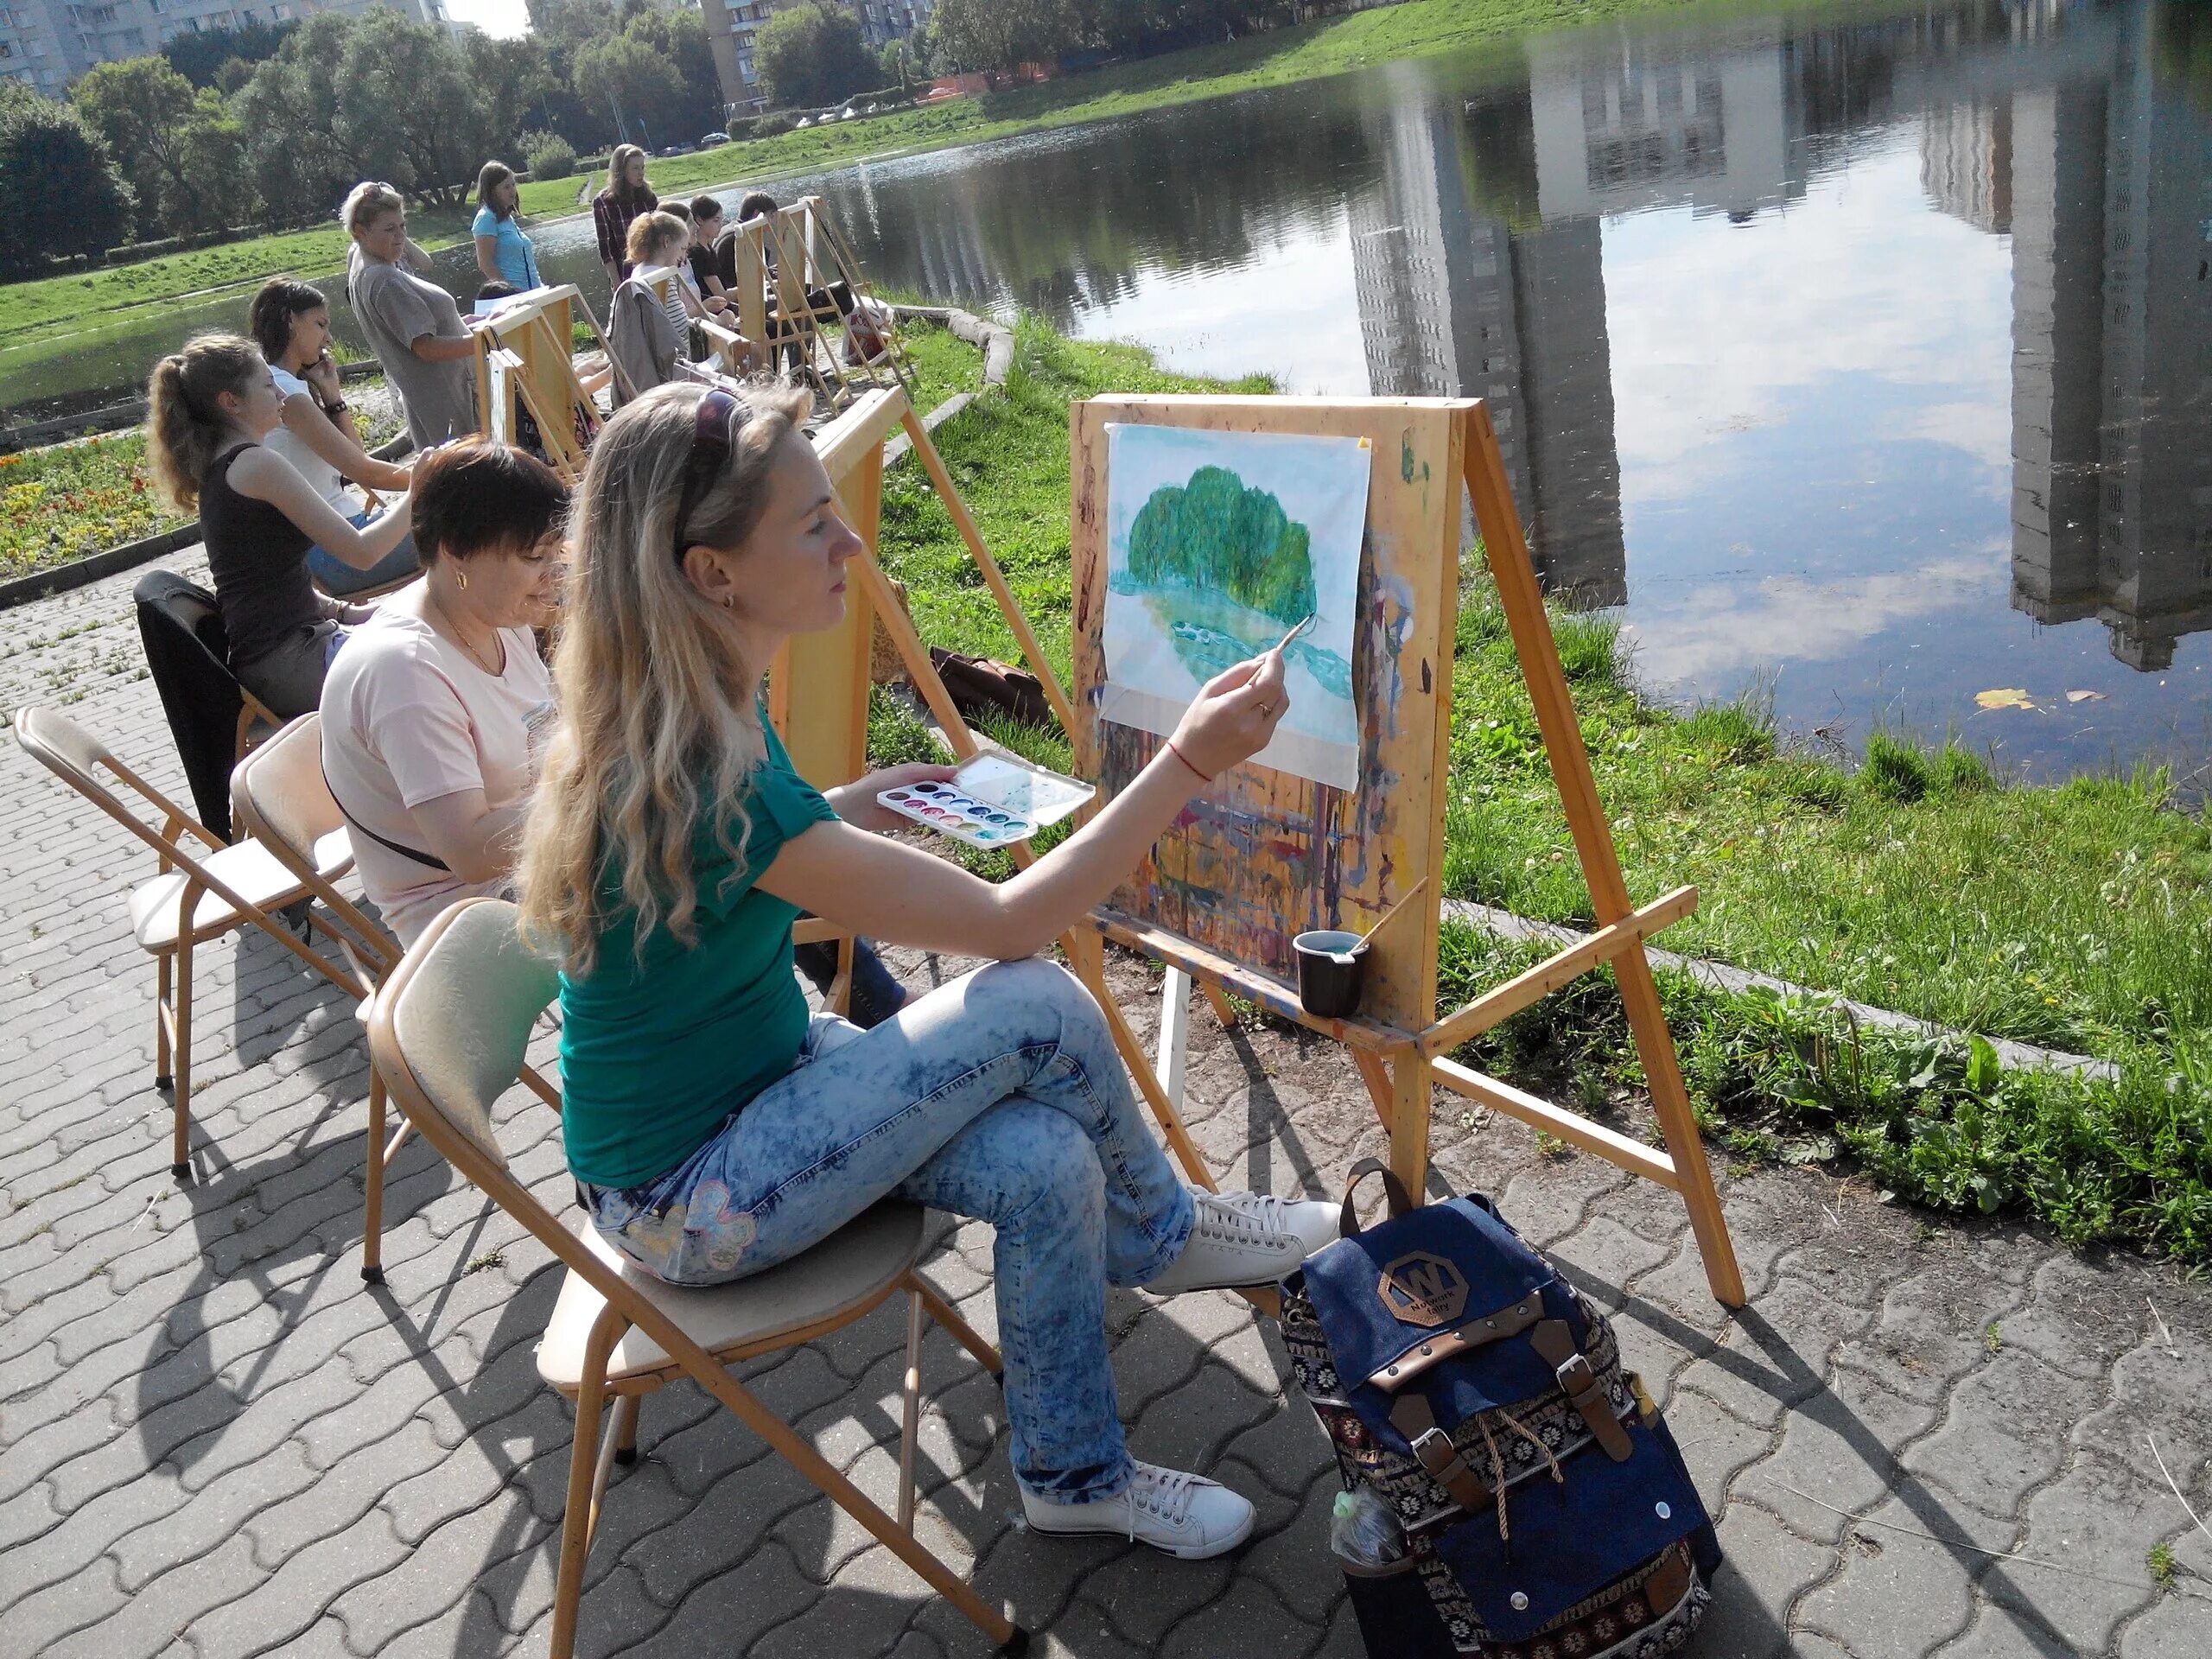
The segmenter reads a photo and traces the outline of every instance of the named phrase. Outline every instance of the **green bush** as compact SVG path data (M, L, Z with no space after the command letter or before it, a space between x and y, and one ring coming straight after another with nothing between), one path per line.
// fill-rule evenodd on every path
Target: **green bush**
M565 178L576 174L578 159L573 146L559 135L540 130L522 133L520 142L526 164L534 181Z

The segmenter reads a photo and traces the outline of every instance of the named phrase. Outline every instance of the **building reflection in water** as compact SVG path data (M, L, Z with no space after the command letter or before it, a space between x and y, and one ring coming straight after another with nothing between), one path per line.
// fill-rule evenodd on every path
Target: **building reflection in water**
M1294 291L1347 257L1366 389L1378 395L1480 395L1489 400L1546 586L1585 605L1620 606L1629 595L1604 242L1607 220L1664 208L1743 224L1804 201L1810 183L1916 136L1929 206L2011 244L2013 304L2012 569L2014 607L2046 624L2100 617L2120 661L2162 670L2177 638L2212 624L2212 114L2176 91L2175 48L2212 63L2212 10L2161 0L1940 0L1892 16L1845 22L1782 15L1688 29L1599 29L1529 42L1524 65L1432 60L1117 124L1109 142L1068 134L900 165L897 189L874 188L868 168L825 182L890 284L948 296L998 296L1067 325L1107 318L1205 317L1222 355L1264 365L1289 323L1325 302ZM1336 361L1311 381L1344 385Z

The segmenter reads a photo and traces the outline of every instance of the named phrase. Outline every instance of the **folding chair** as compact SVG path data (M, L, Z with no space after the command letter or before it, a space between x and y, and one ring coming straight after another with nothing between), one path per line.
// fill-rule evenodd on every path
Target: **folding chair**
M352 901L317 869L315 849L334 834L346 835L345 822L322 772L319 715L310 714L289 723L238 764L232 780L233 811L242 832L266 849L352 933L326 928L347 960L359 1020L367 1027L372 999L404 954L398 940ZM383 1282L380 1256L384 1175L410 1133L404 1120L386 1141L385 1087L372 1057L370 1072L368 1160L365 1173L362 1280L372 1284ZM557 1111L559 1096L535 1070L524 1065L520 1080Z
M918 1347L925 1311L995 1375L1000 1357L916 1271L925 1211L906 1203L885 1202L799 1257L742 1281L704 1290L672 1287L637 1269L601 1237L587 1217L572 1234L512 1176L496 1138L491 1107L519 1071L533 1021L557 989L554 969L522 946L512 904L478 898L448 909L408 953L373 1002L372 1052L403 1112L440 1152L557 1256L568 1271L537 1356L541 1376L577 1405L550 1647L551 1659L571 1659L583 1572L612 1465L634 1458L639 1397L684 1376L696 1382L1008 1653L1026 1651L1028 1637L917 1539L912 1529L914 1442L918 1414ZM899 1290L909 1297L898 1518L887 1515L726 1369L735 1362L808 1342L858 1320ZM614 1418L602 1446L601 1413L611 1395Z
M356 990L346 972L304 944L271 914L310 896L308 885L266 847L249 838L227 844L126 766L87 731L52 710L25 707L16 712L13 729L22 749L156 852L161 874L134 887L127 902L134 938L157 961L156 1088L171 1087L174 1109L173 1174L189 1173L191 1025L194 947L249 925L256 925L349 995ZM324 883L333 882L352 867L351 847L342 835L325 835L314 843L308 863ZM156 833L99 774L103 767L162 815L162 828ZM188 832L211 849L206 857L194 856L183 844Z

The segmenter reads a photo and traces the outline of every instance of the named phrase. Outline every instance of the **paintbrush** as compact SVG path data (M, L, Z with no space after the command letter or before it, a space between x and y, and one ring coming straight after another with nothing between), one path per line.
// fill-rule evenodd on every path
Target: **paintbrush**
M1309 612L1307 615L1291 629L1274 650L1274 653L1279 655L1287 650L1289 645L1314 625L1318 619L1318 612Z

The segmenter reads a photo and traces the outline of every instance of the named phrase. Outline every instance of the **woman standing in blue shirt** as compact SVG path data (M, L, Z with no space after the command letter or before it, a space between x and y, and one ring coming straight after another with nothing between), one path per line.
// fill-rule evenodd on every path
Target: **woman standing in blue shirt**
M516 218L518 203L518 185L513 170L500 161L489 161L480 169L477 192L480 205L472 225L478 266L487 282L505 282L523 292L543 285L531 239L520 228Z

